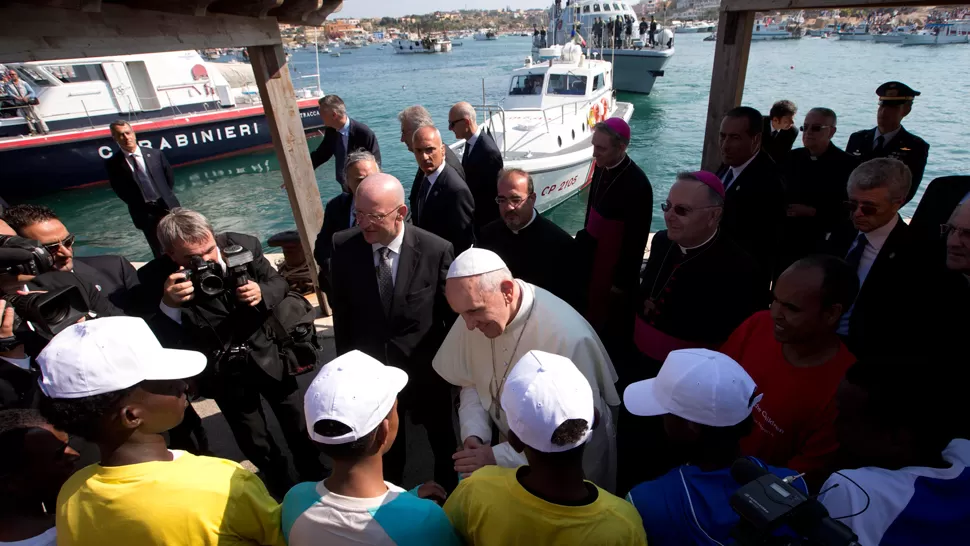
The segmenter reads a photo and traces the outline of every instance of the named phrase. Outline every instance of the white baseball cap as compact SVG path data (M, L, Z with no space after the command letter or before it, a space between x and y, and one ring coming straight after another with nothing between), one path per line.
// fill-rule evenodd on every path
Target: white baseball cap
M334 445L350 443L363 437L375 430L390 412L398 395L408 382L408 374L397 367L386 366L372 357L358 350L354 350L340 356L323 366L311 384L304 398L304 406L307 426L311 439L317 442ZM329 437L316 434L313 425L322 420L333 420L348 426L351 431L339 436Z
M510 429L528 446L541 452L550 453L564 452L583 444L591 437L594 420L594 404L592 390L586 378L568 358L532 349L519 359L507 378L501 398L501 405L506 414ZM560 445L552 443L553 432L566 421L573 419L584 419L589 425L584 435L576 442Z
M656 377L631 384L626 389L623 396L624 405L633 415L648 416L672 414L692 422L715 427L727 427L739 424L751 414L753 406L761 400L762 394L755 396L757 389L755 382L737 362L724 354L705 349L684 349L670 352Z
M105 317L72 325L56 335L36 358L42 375L39 381L41 389L48 397L58 399L73 399L119 391L133 386L145 380L169 380L189 378L201 373L206 366L206 356L199 352L163 348L143 319L134 317Z

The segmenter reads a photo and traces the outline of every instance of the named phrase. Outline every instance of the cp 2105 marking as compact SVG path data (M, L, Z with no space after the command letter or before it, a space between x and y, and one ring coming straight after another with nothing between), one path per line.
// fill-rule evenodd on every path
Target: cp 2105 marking
M558 191L562 191L574 185L578 182L578 176L573 176L573 177L556 185L556 184L551 185L544 188L541 193L542 197Z

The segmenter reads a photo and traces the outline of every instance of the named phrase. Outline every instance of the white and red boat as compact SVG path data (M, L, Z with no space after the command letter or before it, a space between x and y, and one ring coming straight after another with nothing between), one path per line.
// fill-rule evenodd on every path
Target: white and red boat
M14 70L32 87L40 103L33 107L51 131L43 135L30 135L26 121L11 108L3 110L5 117L0 117L0 163L5 174L0 181L0 197L23 197L105 182L107 175L103 163L117 151L107 124L119 119L127 120L136 132L140 146L162 150L173 167L244 153L272 145L269 127L255 86L249 80L252 68L242 63L207 63L196 51L6 64L6 68ZM304 129L309 133L322 128L316 96L304 91L304 98L298 99Z

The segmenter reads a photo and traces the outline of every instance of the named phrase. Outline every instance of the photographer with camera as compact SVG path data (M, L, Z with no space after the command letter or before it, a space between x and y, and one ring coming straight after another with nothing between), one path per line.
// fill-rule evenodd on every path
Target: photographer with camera
M287 461L269 433L260 398L265 398L277 418L302 481L319 481L323 474L318 452L310 443L303 412L303 398L293 375L267 331L267 325L275 322L273 312L286 298L289 286L263 255L260 242L252 236L231 232L216 234L204 216L192 210L177 208L159 222L157 235L165 255L150 262L138 271L142 287L139 295L149 299L160 312L150 321L164 345L201 351L208 355L208 367L199 380L199 393L215 399L227 421L242 452L265 476L269 488L282 494L295 483L289 477Z

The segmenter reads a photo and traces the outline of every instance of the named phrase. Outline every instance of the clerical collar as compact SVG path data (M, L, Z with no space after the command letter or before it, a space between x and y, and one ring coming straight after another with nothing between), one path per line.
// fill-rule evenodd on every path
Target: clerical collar
M511 230L514 234L518 234L519 233L527 228L533 223L537 216L537 213L533 207L532 214L532 215L529 221L524 226L517 230Z
M624 153L624 157L616 164L610 167L606 167L604 168L608 171L613 170L617 168L625 162L630 157Z
M521 304L514 318L508 325L505 331L506 334L516 331L520 328L524 327L533 305L535 297L532 286L525 282L519 279L514 279L520 288L521 298Z
M702 243L698 245L691 247L685 247L681 245L678 245L682 253L686 254L690 251L698 249L705 246L714 239L718 232L717 228L714 233L706 240Z

